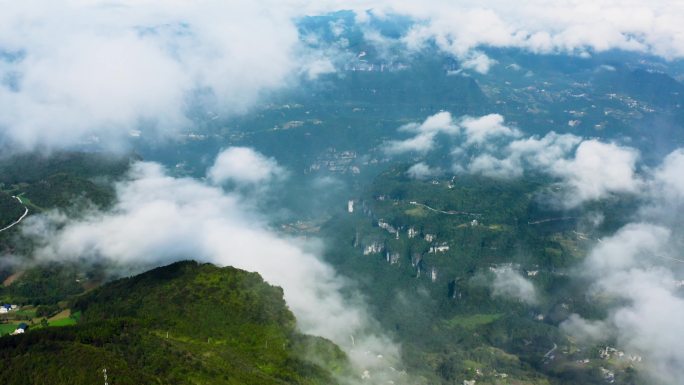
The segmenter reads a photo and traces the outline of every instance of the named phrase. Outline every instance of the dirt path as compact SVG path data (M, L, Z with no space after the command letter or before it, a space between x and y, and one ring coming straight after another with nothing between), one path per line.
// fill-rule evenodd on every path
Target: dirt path
M17 271L17 272L11 275L4 280L2 284L3 284L4 287L7 287L11 285L12 284L24 274L24 271Z

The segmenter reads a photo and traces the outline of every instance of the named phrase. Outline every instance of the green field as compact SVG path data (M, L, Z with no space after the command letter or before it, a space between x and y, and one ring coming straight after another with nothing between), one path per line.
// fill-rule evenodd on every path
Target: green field
M18 324L19 323L12 323L8 324L0 324L0 335L4 335L12 333L16 328Z
M445 322L449 328L461 328L469 330L473 330L479 327L490 324L502 317L504 315L499 313L500 314L484 314L462 315L454 317L449 320L445 321Z
M48 326L53 327L58 327L75 325L77 322L76 320L70 317L66 317L68 318L63 318L58 320L52 321L49 322Z

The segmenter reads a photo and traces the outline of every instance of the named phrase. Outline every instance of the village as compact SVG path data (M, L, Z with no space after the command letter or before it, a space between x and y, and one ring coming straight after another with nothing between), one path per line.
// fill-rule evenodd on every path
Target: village
M76 324L77 320L80 316L80 313L71 314L70 309L63 309L59 308L46 314L45 309L39 306L38 307L29 305L21 306L14 304L4 304L0 306L0 336L9 335L16 335L23 334L29 330L29 328L34 329L44 328L49 326L52 327L67 326Z

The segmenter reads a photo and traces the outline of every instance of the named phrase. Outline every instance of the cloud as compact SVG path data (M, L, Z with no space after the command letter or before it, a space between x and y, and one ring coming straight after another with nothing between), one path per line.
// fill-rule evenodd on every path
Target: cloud
M684 359L681 354L680 342L684 337L684 326L679 321L684 315L684 298L680 295L683 282L684 264L681 253L684 236L679 215L655 215L655 213L680 212L681 202L680 190L682 175L675 169L681 164L683 151L679 149L667 156L661 164L644 177L648 181L642 186L645 190L641 195L646 209L637 210L635 221L626 225L611 236L603 238L591 251L576 274L592 282L588 292L591 300L602 301L608 312L606 319L588 320L574 314L561 325L562 329L574 336L593 344L615 337L618 347L630 355L643 356L643 373L650 383L666 384L677 383L684 375Z
M461 169L466 169L473 173L477 173L492 177L505 178L521 177L526 169L539 169L552 171L560 161L568 157L582 140L581 138L570 134L559 135L553 131L540 138L535 136L511 141L507 143L499 143L500 148L492 146L487 146L467 164L469 160L457 159L458 163L466 162L465 168L461 165ZM458 155L462 152L458 147L453 154ZM504 157L497 157L500 153Z
M417 4L408 1L362 2L358 6L358 12L371 8L382 14L408 15L417 21L401 39L410 50L420 50L433 44L466 64L483 55L478 49L484 47L517 48L536 53L559 53L584 54L614 49L649 53L669 59L684 57L684 29L680 21L684 19L684 12L675 1L635 1L623 2L615 0L558 2L539 0L517 3L500 0L462 1L457 3L441 1L428 1ZM486 72L489 66L469 66L480 72ZM487 61L483 58L475 60Z
M409 152L415 152L424 154L434 149L436 145L436 138L438 134L445 134L457 138L461 138L465 146L484 145L490 141L499 138L520 136L520 132L516 129L505 126L503 116L496 114L491 114L480 117L465 116L455 120L450 113L443 111L429 117L421 124L411 123L400 127L399 131L415 133L413 137L403 140L397 140L386 142L384 146L385 152L389 154L399 154Z
M295 84L300 76L312 78L335 70L336 59L346 54L340 45L308 47L296 24L304 15L319 15L346 9L355 10L360 28L371 43L379 47L402 44L411 51L433 46L458 58L464 68L484 73L495 63L482 49L489 47L519 48L537 53L578 53L619 49L650 53L670 59L684 58L684 11L673 2L615 1L558 3L538 0L519 5L500 0L459 2L429 1L418 4L408 1L325 1L313 3L296 0L243 3L206 0L191 2L150 0L140 1L53 1L48 4L33 0L5 4L0 20L0 144L15 150L66 147L84 143L98 143L109 148L124 144L131 130L142 130L143 136L166 137L191 127L211 111L225 117L247 111L266 92ZM407 16L411 26L399 36L384 36L371 26L372 20ZM404 144L396 143L396 152L424 151L433 144L434 135L425 133ZM332 22L330 29L340 37L346 27Z
M612 336L610 325L606 322L600 320L594 321L584 319L576 314L571 314L566 320L561 323L560 327L563 332L577 339L583 343L593 343L606 340Z
M587 201L601 199L612 194L636 193L644 183L637 174L637 165L640 155L637 149L594 139L585 140L575 135L551 132L542 137L533 136L525 138L520 130L506 126L502 114L490 114L479 117L465 116L455 120L449 112L441 112L427 118L422 124L412 123L400 127L399 131L414 133L411 138L385 142L383 146L385 153L392 155L407 153L427 154L436 148L438 134L445 134L461 142L450 151L454 159L452 170L458 173L467 172L497 178L519 178L527 171L539 172L560 179L565 188L557 200L567 207L573 207ZM684 155L673 154L670 162L677 164L662 169L660 173L672 173L680 162L684 163ZM428 167L423 161L411 167L410 174L425 175Z
M139 162L133 165L127 180L117 185L117 202L111 210L85 212L76 220L56 211L27 218L23 232L37 242L35 258L39 260L70 260L93 259L120 266L137 266L141 269L183 259L195 259L223 266L231 266L260 273L265 280L284 289L285 300L297 317L299 328L304 332L329 338L347 351L359 371L370 370L376 380L396 378L390 367L399 365L399 347L377 329L376 322L369 316L364 303L357 294L343 295L354 292L350 284L317 256L323 250L320 242L289 237L270 231L267 219L256 211L246 197L191 178L170 177L159 163Z
M475 173L497 178L516 178L522 176L526 170L541 172L561 180L565 188L561 200L566 207L573 207L587 201L600 199L612 194L623 193L635 193L643 183L637 175L637 162L640 154L636 149L593 139L587 140L569 134L561 135L551 132L541 138L533 137L515 140L499 146L490 144L478 154L469 159L463 159L461 148L453 152L456 157L455 170ZM504 154L498 157L494 154ZM483 137L483 143L487 143Z
M46 4L35 1L6 4L0 17L0 79L14 79L0 84L0 139L15 149L31 149L35 147L62 147L95 140L106 146L124 141L130 130L141 129L144 135L166 136L192 126L192 121L206 115L208 111L226 116L246 111L265 91L289 85L297 73L303 71L312 77L331 70L322 58L311 62L300 44L291 8L285 7L270 9L265 5L205 0L196 2L148 1L91 2L57 1Z
M407 171L407 175L412 178L420 180L430 178L439 175L441 172L441 170L433 168L423 162L419 162L410 167Z
M413 123L405 125L399 128L400 131L416 133L412 138L398 141L390 141L384 144L384 151L389 154L400 154L410 152L425 153L433 149L435 145L435 137L440 133L450 134L453 135L459 132L459 128L454 122L449 112L440 112L429 117L421 124Z
M497 268L494 272L495 276L492 282L492 295L496 297L501 297L519 300L530 305L538 304L538 296L535 288L532 282L523 277L520 273L509 267Z
M636 165L639 156L638 151L632 148L619 146L613 143L604 143L597 140L586 140L581 143L576 150L574 158L570 160L557 163L551 173L565 178L567 184L578 193L577 199L581 201L597 199L609 193L624 192L634 192L640 184L635 175Z
M469 117L465 117L460 121L460 125L463 129L465 133L466 139L465 143L468 145L482 145L495 138L500 137L517 137L522 134L516 129L508 127L504 125L504 117L498 114L490 114L477 118Z
M667 197L669 201L675 201L680 202L684 196L684 177L682 174L682 170L684 170L684 149L678 149L669 154L664 160L662 164L655 172L655 187L663 196Z
M285 170L278 165L275 159L266 157L250 148L244 147L229 147L219 153L214 163L207 172L207 175L212 182L216 184L222 184L230 182L240 185L254 185L270 181L274 178L279 178L284 176Z
M492 155L485 153L474 157L467 167L467 169L470 173L479 174L494 178L504 179L521 177L524 171L522 165L517 158L508 157L510 158L499 159ZM457 164L454 168L459 172L465 169Z
M483 74L487 74L492 66L493 66L498 62L490 58L485 54L479 51L473 51L467 56L462 58L461 66L466 69L471 69L479 73Z

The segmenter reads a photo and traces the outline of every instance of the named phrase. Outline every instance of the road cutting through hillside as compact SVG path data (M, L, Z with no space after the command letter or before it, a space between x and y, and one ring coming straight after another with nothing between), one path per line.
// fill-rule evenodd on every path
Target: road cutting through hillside
M2 232L8 230L21 222L27 215L29 211L28 207L24 206L25 210L21 217L16 221L5 227L1 229L0 228L0 232ZM16 199L23 205L21 198L17 196L12 197Z

